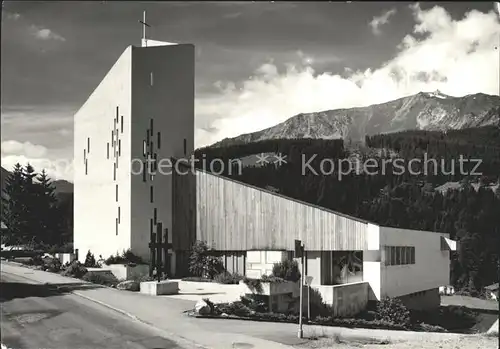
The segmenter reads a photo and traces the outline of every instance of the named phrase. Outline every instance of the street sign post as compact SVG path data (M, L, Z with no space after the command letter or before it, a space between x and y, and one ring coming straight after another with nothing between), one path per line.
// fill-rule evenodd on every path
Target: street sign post
M304 274L304 246L301 241L302 240L295 240L295 257L297 258L301 257L301 270L300 285L299 308L299 323L298 338L303 338L303 320L302 322L303 314L303 296Z
M306 286L307 284L308 296L308 320L309 322L311 318L310 309L310 288L313 278L312 276L306 276L305 280Z

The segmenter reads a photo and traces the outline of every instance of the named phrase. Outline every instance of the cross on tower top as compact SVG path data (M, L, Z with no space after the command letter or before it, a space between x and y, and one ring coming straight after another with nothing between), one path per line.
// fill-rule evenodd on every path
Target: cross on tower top
M143 28L143 38L142 36L143 42L147 43L146 42L146 27L150 27L150 25L146 23L146 12L144 9L143 14L143 21L139 20L139 23L141 23Z

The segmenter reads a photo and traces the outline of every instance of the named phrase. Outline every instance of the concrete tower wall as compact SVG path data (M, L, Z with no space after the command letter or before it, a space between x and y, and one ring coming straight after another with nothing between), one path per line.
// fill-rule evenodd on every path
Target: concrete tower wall
M74 222L74 243L79 252L79 259L83 261L89 249L97 258L100 254L105 258L130 248L137 254L149 260L150 221L155 219L168 229L172 241L172 177L169 173L169 158L174 157L181 158L190 155L194 148L194 45L175 45L148 47L128 47L75 116L74 157L75 161ZM152 178L147 168L146 158L157 158L156 174ZM163 165L164 174L159 174L157 167Z

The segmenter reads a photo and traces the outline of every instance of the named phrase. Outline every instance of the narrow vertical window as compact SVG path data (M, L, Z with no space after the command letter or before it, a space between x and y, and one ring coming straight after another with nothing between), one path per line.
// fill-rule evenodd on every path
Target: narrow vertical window
M115 199L117 203L118 201L118 184L116 184L115 189Z
M121 156L121 139L119 139L118 148L118 156Z
M144 161L144 163L141 170L142 170L143 178L143 182L146 182L146 164Z
M87 142L87 152L90 153L90 137L88 137Z
M120 225L121 221L121 213L120 206L118 206L118 222Z
M143 141L143 156L146 156L147 150L147 145L146 141Z
M116 163L114 163L113 166L113 180L116 180Z
M157 224L157 208L154 208L154 224Z
M158 169L157 157L157 153L155 153L154 156L153 169L153 171L155 174Z
M153 86L153 72L151 72L150 75L150 86Z
M111 133L111 138L110 142L112 143L114 139L114 130L112 130Z
M109 145L110 146L109 142L108 141L107 146L107 159L109 159L110 153Z
M161 135L159 131L157 134L157 148L160 149L161 147Z
M183 143L183 150L185 156L187 152L187 142L186 138L184 138Z
M153 191L153 187L151 184L150 189L150 202L152 203L154 202Z
M123 133L124 128L123 123L123 115L121 115L121 120L120 125L121 129L121 133Z
M119 106L116 106L116 121L118 121L119 110Z
M154 223L152 218L150 218L150 233L151 235L154 231Z
M86 158L85 160L85 175L89 174L88 173L88 162Z
M86 150L85 148L83 153L84 161L86 161Z
M115 221L115 225L116 235L118 235L118 218L116 218Z
M150 130L152 136L153 134L153 120L151 117L150 122Z

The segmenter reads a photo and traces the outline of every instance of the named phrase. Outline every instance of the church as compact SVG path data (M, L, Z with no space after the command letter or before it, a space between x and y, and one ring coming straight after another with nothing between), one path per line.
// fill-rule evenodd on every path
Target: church
M294 240L301 240L305 247L305 273L312 278L311 285L320 292L326 302L332 304L344 294L380 299L387 296L405 298L408 304L427 304L435 306L439 300L438 287L449 284L450 252L456 247L447 234L385 227L296 200L201 170L185 171L172 170L167 174L160 174L158 168L166 163L178 169L176 160L189 158L194 151L195 47L191 44L178 44L149 40L144 36L140 46L128 46L74 117L74 245L82 262L87 251L105 258L128 249L145 260L150 260L150 237L160 223L171 244L170 259L171 275L181 277L186 275L190 248L196 240L203 240L220 251L226 270L255 278L270 273L273 263L293 258ZM338 264L353 266L346 273L336 268Z

